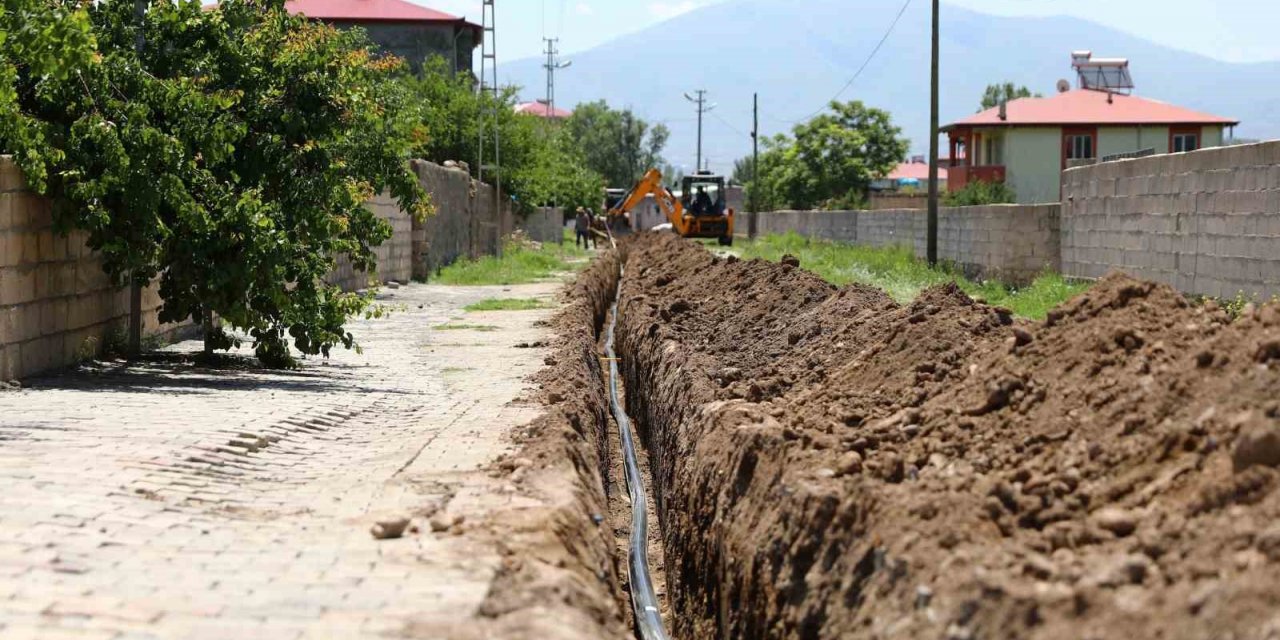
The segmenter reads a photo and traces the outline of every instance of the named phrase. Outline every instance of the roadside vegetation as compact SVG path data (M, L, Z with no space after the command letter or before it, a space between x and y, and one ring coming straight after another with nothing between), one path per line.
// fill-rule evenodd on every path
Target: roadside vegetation
M1051 308L1087 289L1088 284L1072 282L1055 273L1045 273L1025 287L1011 287L997 281L971 281L950 265L933 269L906 247L870 247L807 239L794 233L783 235L769 235L752 242L741 242L738 253L744 259L758 258L775 261L788 254L799 258L802 267L837 285L859 283L881 288L896 300L905 303L912 300L923 290L934 285L954 281L970 296L992 305L1008 308L1018 316L1042 320Z
M497 298L487 299L464 307L464 311L473 312L498 311L519 311L543 309L550 307L544 301L533 298L522 299L518 298Z
M443 269L433 281L438 284L453 285L503 285L528 284L554 277L558 274L573 272L584 264L588 255L587 251L568 244L537 243L522 241L514 241L507 244L501 256L485 256L475 260L461 260Z

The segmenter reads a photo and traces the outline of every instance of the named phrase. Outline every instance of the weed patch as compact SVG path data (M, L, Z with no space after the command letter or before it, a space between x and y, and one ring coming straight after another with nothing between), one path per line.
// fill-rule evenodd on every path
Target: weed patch
M951 266L932 268L908 247L871 247L808 239L793 233L782 235L769 235L752 242L742 242L738 252L743 259L757 258L776 261L788 253L800 259L802 267L837 285L860 283L880 288L901 303L910 302L923 290L931 286L954 281L970 296L987 303L1008 308L1019 316L1042 320L1051 308L1087 289L1089 284L1070 281L1055 273L1045 272L1026 287L1014 287L992 280L977 282L968 279Z
M506 298L504 299L487 299L464 307L465 311L472 312L495 311L519 311L549 308L550 305L539 299L528 299Z

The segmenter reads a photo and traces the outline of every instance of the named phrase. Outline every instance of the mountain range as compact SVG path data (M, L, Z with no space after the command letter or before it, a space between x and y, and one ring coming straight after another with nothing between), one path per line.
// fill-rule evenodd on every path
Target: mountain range
M751 149L752 94L759 92L761 135L785 132L823 108L866 63L866 67L838 97L889 110L917 154L928 149L930 37L929 1L912 0L877 54L865 63L903 5L885 0L733 0L697 9L573 56L573 66L557 73L557 106L567 108L581 102L604 99L616 107L629 107L649 121L666 123L672 133L665 155L669 161L690 171L695 166L696 110L683 94L704 88L716 108L704 116L704 158L713 170L726 171ZM1008 17L988 15L944 4L941 12L940 103L942 125L975 112L986 84L1011 81L1048 96L1061 78L1076 82L1069 58L1073 50L1092 50L1097 57L1129 57L1138 95L1243 121L1236 137L1280 138L1280 62L1227 63L1148 41L1100 24L1071 17ZM521 86L524 99L542 98L545 85L544 59L528 58L499 66L499 82Z

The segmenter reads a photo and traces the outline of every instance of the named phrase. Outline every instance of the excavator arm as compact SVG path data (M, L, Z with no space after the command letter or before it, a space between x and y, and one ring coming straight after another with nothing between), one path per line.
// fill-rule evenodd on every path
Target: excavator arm
M607 212L608 217L612 220L630 211L643 202L647 196L652 195L661 210L676 231L682 235L686 233L689 223L685 218L682 203L662 184L662 173L656 169L650 169L614 207Z
M661 210L676 232L682 237L717 238L724 245L732 244L734 218L734 212L731 208L721 214L691 214L684 209L682 202L663 185L661 172L656 169L649 169L630 191L612 208L607 212L611 227L616 229L621 228L615 224L626 213L642 203L647 196L652 195Z

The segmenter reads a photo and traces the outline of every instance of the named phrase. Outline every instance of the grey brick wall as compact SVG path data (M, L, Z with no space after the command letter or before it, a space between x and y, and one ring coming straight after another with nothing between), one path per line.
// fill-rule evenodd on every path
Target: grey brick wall
M380 218L388 222L392 228L392 237L374 249L377 261L377 274L370 274L354 270L346 255L337 257L335 267L326 280L348 291L352 291L393 280L407 283L412 277L413 253L412 230L414 222L409 214L401 210L393 199L387 194L381 194L367 203L371 210Z
M1045 269L1059 269L1059 206L1055 204L1036 205L998 205L941 209L939 213L939 258L956 263L971 277L999 279L1012 284L1025 284ZM911 246L921 258L926 254L926 212L920 209L890 209L861 211L780 211L759 214L759 230L761 234L795 232L807 237L874 246ZM746 231L744 223L739 233Z
M1062 264L1065 274L1093 279L1115 269L1172 285L1187 293L1221 297L1248 296L1268 297L1280 294L1280 141L1098 164L1065 172L1062 218Z

